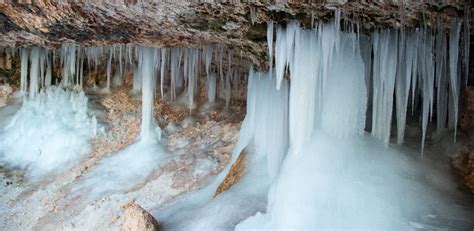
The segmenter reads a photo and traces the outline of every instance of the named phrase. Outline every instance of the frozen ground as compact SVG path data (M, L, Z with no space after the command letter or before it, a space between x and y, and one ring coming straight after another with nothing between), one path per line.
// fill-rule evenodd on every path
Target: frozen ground
M457 186L449 172L447 157L440 151L453 150L453 146L443 148L444 143L432 148L421 161L419 157L419 152L397 146L386 148L369 136L341 139L332 137L322 132L314 135L308 146L303 149L300 155L289 155L278 180L272 187L269 196L271 202L267 214L259 213L238 225L238 230L257 229L335 229L394 230L469 230L474 228L474 198L456 190Z
M76 161L70 166L62 166L40 177L29 177L29 170L8 165L3 166L0 170L1 181L0 212L0 230L29 230L33 229L46 230L71 229L119 229L123 221L121 206L134 199L145 209L164 204L179 195L202 186L227 164L238 133L239 122L231 122L224 120L215 121L200 113L199 117L169 122L170 118L158 118L161 123L170 124L163 130L164 136L162 141L141 142L129 137L139 135L135 132L122 131L122 127L132 131L140 122L140 113L131 105L126 106L128 111L117 112L117 106L103 105L103 96L93 93L86 112L98 118L99 123L98 136L93 141L88 141L88 146L93 149L83 155L78 155ZM2 130L21 108L21 102L16 102L0 109ZM166 113L161 111L164 103L160 103L157 114ZM119 115L114 118L111 113ZM212 109L216 114L221 113Z
M155 216L165 230L218 230L276 228L343 228L415 230L469 230L473 228L474 198L458 190L449 168L448 155L457 151L464 138L459 135L457 144L452 144L452 136L448 133L433 137L425 148L424 158L420 159L420 140L412 137L420 137L419 129L410 125L407 129L407 141L405 146L391 145L388 149L368 136L340 139L320 133L315 135L303 151L306 157L303 162L302 156L287 156L278 182L272 185L267 170L267 156L253 148L252 141L243 134L235 153L245 148L247 155L245 175L233 187L213 198L217 185L222 179L222 174L213 179L227 164L237 139L239 123L209 120L203 113L197 117L189 117L171 122L163 128L164 138L162 142L143 143L132 140L132 144L108 154L87 153L72 166L57 169L41 178L31 178L27 169L7 167L1 167L0 230L54 230L63 229L82 230L87 229L118 230L123 222L121 206L133 199ZM99 105L102 96L92 95L87 111L104 123L108 120L104 107ZM7 126L22 104L18 101L0 109L2 127ZM140 121L136 111L119 114L132 121ZM107 136L109 129L105 129L100 136ZM122 125L111 123L111 129Z

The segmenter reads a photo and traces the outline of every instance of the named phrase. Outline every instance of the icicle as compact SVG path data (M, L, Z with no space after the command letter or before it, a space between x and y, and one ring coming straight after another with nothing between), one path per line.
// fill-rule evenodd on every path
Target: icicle
M118 56L119 62L119 70L121 76L123 72L122 59L122 47L123 46L119 45L119 58Z
M109 48L109 57L107 65L107 70L106 74L107 76L107 80L106 91L110 91L111 74L112 69L112 65L113 51L113 46Z
M225 83L224 79L223 64L223 56L224 56L223 52L223 48L220 46L218 46L217 53L218 58L219 62L218 64L219 68L219 72L220 90L220 94L219 94L222 99L222 93L226 92L225 91Z
M74 78L76 74L76 60L77 56L76 55L78 46L70 44L63 44L61 48L61 63L63 67L63 77L61 83L64 87L67 87L71 85L73 80L72 78Z
M188 84L187 88L188 92L188 99L189 107L190 111L191 111L194 105L194 99L196 88L197 90L198 67L197 60L198 62L198 53L196 49L187 49L187 56L185 59L185 71L187 68L188 74L187 73L188 80Z
M164 96L164 82L165 72L167 57L167 53L168 49L163 48L162 50L161 48L161 57L160 74L160 87L161 97L163 100Z
M402 144L404 140L406 121L409 91L411 82L411 75L413 60L413 50L417 44L413 44L412 41L407 41L407 38L405 37L404 30L401 30L400 39L398 50L398 54L396 84L396 95L396 107L397 129L397 143Z
M133 77L132 88L132 92L136 93L141 91L142 85L142 77L141 70L138 65L138 63L134 63L133 66Z
M372 123L372 135L381 140L386 144L389 143L391 127L391 122L393 107L393 97L395 84L397 61L397 57L396 57L398 45L397 38L390 30L385 30L380 32L377 31L373 36L373 49L374 53L373 76L373 100Z
M178 48L173 48L172 50L171 48L170 63L170 71L171 79L170 84L171 92L171 99L173 102L176 98L176 90L179 72L180 58L180 49Z
M279 26L277 30L277 35L275 49L275 57L277 57L275 62L276 80L276 89L280 89L282 78L283 80L284 73L287 63L287 53L286 55L287 49L286 47L287 45L286 30L281 26Z
M337 52L339 50L340 38L339 33L338 33L340 29L341 14L341 10L339 8L335 9L335 29L335 48Z
M226 107L228 110L231 97L231 87L232 69L232 65L231 67L232 61L232 50L229 50L228 53L228 63L227 74L225 80L225 97ZM271 77L270 75L269 77Z
M206 74L208 77L210 73L209 70L210 72L210 67L212 60L212 51L211 47L207 46L204 48L204 52L205 58L204 56L205 64L205 68Z
M45 76L45 80L44 85L47 87L51 86L52 82L52 59L51 55L47 55L47 67Z
M464 9L464 58L464 65L465 71L464 69L465 77L465 83L467 86L469 79L469 70L470 42L470 13L469 6L466 2Z
M412 103L411 101L412 115L413 115L415 108L415 99L416 99L418 95L416 94L418 75L418 52L416 47L415 51L416 53L414 56L412 74L412 81L411 85L412 93ZM413 44L419 44L420 40L420 34L417 28L414 33L415 35L415 43Z
M420 64L421 69L420 74L422 82L422 92L423 96L422 101L422 145L421 154L423 157L423 153L426 136L426 132L429 119L432 112L433 99L434 77L434 70L433 55L432 51L433 37L431 36L429 31L425 31L424 33L420 56Z
M436 106L437 104L437 117L436 115L437 123L437 132L439 133L445 128L447 117L447 113L448 107L447 109L448 99L448 85L446 69L447 55L446 51L447 49L446 37L442 30L442 29L439 29L438 32L436 40L436 52L437 50L436 59L436 71L437 101ZM439 24L439 28L442 26Z
M216 94L216 82L217 80L216 73L212 72L209 75L208 79L207 77L207 97L209 102L215 102Z
M81 50L80 47L77 51L77 58L75 60L75 74L76 72L75 81L75 85L79 85L80 79L79 81L80 73L80 68L81 54Z
M129 61L131 65L133 64L133 60L132 51L133 47L132 45L128 45L128 53Z
M273 32L274 24L272 21L268 21L270 22L267 22L267 41L269 57L269 76L272 77L274 76L272 75L273 69Z
M450 35L449 46L449 60L450 80L451 92L453 99L453 103L454 109L453 114L450 114L450 117L454 118L454 139L456 140L457 127L458 117L458 109L459 93L460 87L459 83L458 66L459 41L459 37L461 22L456 19L453 23Z
M84 78L83 79L84 71L84 52L82 52L81 55L80 68L79 79L80 83L80 87L81 89L83 88Z
M45 63L47 55L46 50L47 49L41 48L39 51L39 76L38 81L39 81L38 85L39 89L43 87L44 87L44 83L45 79L44 80L45 74Z
M26 48L21 48L20 54L21 60L21 70L20 87L20 91L24 93L28 92L27 91L27 84L28 68L29 50Z
M30 65L31 63L30 72L30 78L29 95L30 99L34 99L38 93L39 91L39 81L40 69L39 71L40 60L39 55L40 57L40 48L38 47L34 47L31 49L30 58Z

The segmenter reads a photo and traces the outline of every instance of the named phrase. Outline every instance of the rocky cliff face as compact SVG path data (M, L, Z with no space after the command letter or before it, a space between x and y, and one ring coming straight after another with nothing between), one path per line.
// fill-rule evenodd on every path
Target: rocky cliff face
M47 47L57 47L62 43L73 43L89 46L94 46L121 43L141 44L156 47L195 47L205 44L217 43L240 49L258 69L265 68L267 59L266 38L266 22L276 21L282 24L291 20L298 20L304 25L309 27L316 21L333 19L336 8L341 12L341 17L347 24L352 23L363 32L379 27L413 27L423 25L435 28L449 28L454 18L462 18L464 11L473 9L463 3L455 2L438 4L410 2L405 3L353 1L315 1L289 1L284 4L267 1L247 3L201 3L178 1L104 1L73 1L46 0L42 1L0 1L0 46L20 46L39 45Z

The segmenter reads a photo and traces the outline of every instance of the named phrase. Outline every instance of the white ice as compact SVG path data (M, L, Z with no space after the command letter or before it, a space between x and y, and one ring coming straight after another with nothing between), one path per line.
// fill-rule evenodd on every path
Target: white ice
M28 174L33 177L40 176L58 169L64 168L81 157L89 152L90 148L89 140L94 136L96 122L94 117L89 115L87 109L88 99L83 92L64 90L59 87L52 87L39 93L36 98L29 100L27 99L8 124L0 132L0 140L2 140L0 148L0 158L2 162L27 169Z

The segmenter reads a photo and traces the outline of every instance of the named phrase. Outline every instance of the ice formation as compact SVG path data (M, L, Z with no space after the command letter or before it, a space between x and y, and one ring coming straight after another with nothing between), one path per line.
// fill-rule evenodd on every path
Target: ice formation
M161 164L164 164L166 159L166 153L159 141L161 140L161 130L154 118L153 107L159 67L156 63L160 61L162 50L148 47L137 47L136 51L136 55L138 63L134 71L134 79L139 78L141 87L142 99L142 118L140 132L140 136L137 142L111 156L104 159L96 166L83 178L79 184L75 186L73 191L79 195L85 191L89 192L87 196L90 200L105 193L116 192L130 189L135 186L145 181L148 176Z
M281 91L274 88L276 82L275 77L270 76L269 73L257 73L251 69L249 75L249 82L247 94L247 113L241 127L238 141L233 151L231 162L213 181L210 185L198 191L188 194L157 212L157 219L166 229L179 230L214 230L231 229L241 220L263 209L266 203L265 196L271 181L271 175L275 176L278 171L288 147L288 133L287 129L288 119L287 110L283 110L288 103L289 82L283 79ZM246 156L247 163L251 163L246 170L246 173L240 181L230 189L213 199L216 189L230 170L230 166L235 162L244 149L250 154Z
M264 209L265 199L263 195L268 191L268 202L265 214L259 213L238 225L236 229L261 228L346 228L351 227L380 229L388 227L408 228L406 211L427 214L433 211L412 199L422 195L425 202L431 198L409 178L419 176L419 172L403 169L410 164L395 156L401 154L388 146L396 123L396 136L398 145L404 142L408 114L419 113L423 151L429 123L435 120L438 133L447 128L456 130L461 77L463 72L459 65L468 63L469 50L458 51L462 21L454 21L449 35L441 29L377 29L368 37L359 34L358 25L349 25L350 32L341 32L340 11L335 11L335 22L324 23L312 22L312 30L302 29L297 22L290 22L285 26L268 22L267 37L269 57L269 73L259 73L250 68L247 93L247 112L229 165L209 186L170 205L160 217L166 221L165 227L187 229L232 228L242 220ZM109 182L94 191L94 195L108 191L125 190L141 182L154 170L165 154L157 140L161 139L161 130L153 118L154 96L185 104L192 114L200 88L200 76L203 66L206 75L205 86L208 101L212 103L221 98L229 108L234 87L239 87L242 75L235 57L239 53L220 45L209 45L199 48L153 48L130 45L86 48L71 44L62 44L60 56L62 71L61 86L67 89L74 86L82 88L84 67L96 71L101 64L106 68L105 90L120 84L127 64L133 68L133 92L142 94L142 121L139 141L126 149L104 160L87 175L77 190L92 189L96 185ZM28 169L32 175L41 175L62 166L86 153L89 147L87 141L94 134L95 119L87 115L87 99L83 93L54 87L50 88L55 59L46 48L21 48L21 92L28 96L23 106L0 136L6 138L0 150L2 160ZM212 201L213 193L244 149L250 152L248 171L241 182ZM38 124L31 122L39 116L46 122ZM406 201L400 202L397 196L406 192ZM370 118L366 127L366 116L369 112ZM188 207L185 213L174 213ZM379 145L373 138L380 140L384 145ZM259 205L251 208L249 201ZM469 43L469 38L464 36L464 43ZM461 52L464 60L458 59ZM259 198L259 203L251 198Z
M408 229L412 227L427 227L416 222L419 214L436 217L450 210L450 203L439 199L434 189L413 179L426 174L417 163L411 163L406 159L407 153L388 146L392 133L392 124L396 124L397 144L403 144L409 108L413 114L419 113L423 138L421 146L423 150L429 122L436 120L438 132L456 126L460 74L453 70L458 68L459 23L455 22L450 36L442 30L420 29L378 29L368 37L359 34L358 25L352 25L352 32L341 32L340 13L336 11L335 22L315 24L312 30L301 29L297 22L276 26L275 52L272 58L272 24L269 24L267 39L270 53L270 64L275 59L275 68L269 73L256 73L252 68L249 72L247 96L247 114L243 122L238 142L233 152L231 163L215 180L210 186L184 197L166 208L157 212L167 228L176 229L213 229L232 228L248 209L226 207L224 203L231 204L229 198L234 197L237 204L241 203L238 194L245 194L246 178L215 199L210 200L216 188L244 148L250 150L253 158L265 156L266 178L259 183L265 184L274 181L268 192L267 213L258 213L238 225L236 229L315 229L319 228ZM224 62L222 48L217 47L216 60L221 92L225 92L226 77L221 70ZM205 49L208 98L214 94L210 61L213 54ZM249 172L262 167L262 161L249 160ZM425 205L438 200L436 208ZM366 113L371 113L368 123L366 127ZM233 214L232 218L220 216L222 214ZM399 197L400 193L406 195L402 202ZM435 184L430 177L428 185ZM285 79L287 75L291 80L291 84Z
M156 138L161 139L161 132L155 124L153 116L153 110L154 88L156 84L156 70L154 64L155 59L154 55L158 50L151 48L141 47L139 54L139 60L138 65L140 70L142 81L142 118L140 138L143 142L148 142ZM155 135L155 127L159 130Z
M1 161L11 165L27 169L28 174L33 177L42 176L55 170L67 167L73 161L77 160L88 152L90 148L89 141L95 134L97 124L96 119L88 114L87 107L88 98L81 92L69 90L64 90L59 87L52 87L42 91L33 99L25 99L24 104L14 116L6 127L1 129L0 136L2 143L0 147L0 157Z
M376 31L373 35L373 76L367 77L363 57L368 46L363 46L358 35L354 33L341 32L337 23L319 24L315 30L306 30L293 23L284 28L278 27L276 50L276 77L288 67L291 78L289 94L289 151L269 191L266 213L258 213L237 225L236 230L273 229L342 229L347 228L370 229L408 229L415 227L428 227L416 222L421 214L437 217L449 210L450 203L439 199L432 191L413 179L422 173L417 163L409 163L401 151L381 145L364 133L368 96L369 92L364 80L373 81L372 136L387 144L390 138L392 110L395 101L397 129L399 144L403 141L410 86L414 87L413 77L419 83L416 92L420 92L421 104L421 121L424 140L428 123L433 113L435 85L443 89L444 99L438 101L440 108L448 109L446 86L451 85L452 104L457 102L459 74L452 71L450 77L457 81L450 82L435 71L437 67L444 71L445 57L442 50L433 50L436 44L443 48L444 35L434 36L430 30L419 30L404 32L389 30ZM455 24L451 39L449 58L457 55L459 25ZM450 58L452 69L457 68L457 58ZM274 155L266 150L255 150L257 155L263 153ZM438 201L435 207L425 206L431 201ZM266 91L265 86L259 86L259 91ZM254 85L249 82L249 93ZM401 194L405 195L403 201L398 198ZM457 117L455 109L450 116Z
M104 159L81 179L80 183L74 186L73 192L79 196L84 196L90 199L94 199L105 193L124 191L132 189L135 186L144 182L153 170L166 163L166 153L162 146L154 142L145 142L141 141L133 144L118 152Z

